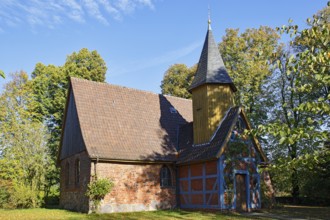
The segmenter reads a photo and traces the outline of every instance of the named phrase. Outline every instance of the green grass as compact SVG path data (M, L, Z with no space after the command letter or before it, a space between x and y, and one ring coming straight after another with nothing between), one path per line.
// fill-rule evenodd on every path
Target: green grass
M61 219L70 220L78 219L97 220L114 219L137 220L147 220L156 219L158 220L183 219L193 220L202 219L210 220L209 219L239 220L256 219L272 219L282 217L281 219L290 219L293 217L300 217L304 219L328 219L330 211L330 207L317 207L295 206L284 206L283 208L268 210L263 210L251 213L243 214L232 212L212 212L190 211L179 210L144 212L123 213L105 214L90 214L90 215L57 209L27 209L5 210L0 210L0 219L11 220L18 220L22 219L27 220L42 220L46 219L53 220Z
M76 219L98 220L113 219L138 220L145 220L162 219L166 220L175 219L187 219L191 220L204 219L227 219L225 220L233 219L238 220L245 219L256 219L250 217L242 216L236 213L224 214L212 212L188 211L181 210L165 211L139 212L124 213L102 214L90 214L90 215L63 210L57 209L43 209L27 209L5 210L0 210L0 219L17 220L21 219L28 220L36 220L47 219L52 220L63 219L67 219L71 220Z

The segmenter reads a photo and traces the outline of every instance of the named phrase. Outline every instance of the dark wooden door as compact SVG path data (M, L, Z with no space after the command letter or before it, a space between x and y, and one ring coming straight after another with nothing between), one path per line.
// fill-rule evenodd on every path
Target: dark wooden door
M247 211L247 207L246 184L246 175L244 174L237 174L235 175L236 183L236 210L239 211Z

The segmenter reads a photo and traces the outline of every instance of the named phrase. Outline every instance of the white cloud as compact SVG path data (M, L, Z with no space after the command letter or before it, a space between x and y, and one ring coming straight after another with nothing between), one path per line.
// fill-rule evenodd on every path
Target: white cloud
M154 9L154 6L151 0L117 0L116 3L116 5L122 12L127 14L130 13L134 12L137 8L145 6L149 7L150 9Z
M33 27L38 26L43 26L53 28L67 20L70 20L74 22L85 23L90 19L94 19L105 25L108 25L112 19L121 20L125 14L132 13L138 9L147 8L153 10L154 8L153 0L46 0L27 0L23 1L11 0L0 0L0 27L4 30L9 26L11 27L28 24Z
M128 74L146 69L164 64L172 64L173 62L174 61L186 56L190 54L194 51L202 46L203 42L201 41L199 42L195 42L185 47L181 48L177 50L171 51L168 52L163 55L156 57L144 60L131 61L131 62L126 65L125 64L125 68L121 68L113 69L111 75L110 73L111 77L113 77ZM134 68L129 68L132 67Z
M103 17L102 13L100 12L98 3L93 0L83 0L83 3L87 11L90 15L98 20L102 23L106 25L108 25L109 24L107 20Z

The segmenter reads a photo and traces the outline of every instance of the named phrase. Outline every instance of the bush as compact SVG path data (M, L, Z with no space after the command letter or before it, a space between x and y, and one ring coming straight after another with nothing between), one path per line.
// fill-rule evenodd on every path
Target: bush
M97 210L99 206L101 201L105 196L107 194L110 192L114 185L113 182L112 182L107 179L97 179L96 177L88 184L88 188L86 194L90 199L93 203L93 210Z
M13 187L10 181L6 180L1 180L0 178L0 208L11 208L9 203L10 197L10 195L13 189Z
M10 197L10 203L14 205L16 209L17 208L33 208L40 207L43 202L43 199L42 192L37 190L34 190L30 187L23 184L21 185L16 185L14 186L14 190Z

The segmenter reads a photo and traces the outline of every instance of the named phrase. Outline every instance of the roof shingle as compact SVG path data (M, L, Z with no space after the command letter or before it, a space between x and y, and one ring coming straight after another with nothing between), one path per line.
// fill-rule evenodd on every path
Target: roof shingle
M71 86L75 99L81 131L88 152L91 158L122 160L176 161L177 153L176 147L178 143L177 136L179 125L185 124L192 121L192 105L191 100L155 94L148 92L108 84L89 81L75 78L71 78ZM171 112L171 108L175 108L177 112Z
M190 91L195 88L201 85L209 83L229 84L234 92L237 90L225 67L224 63L222 59L219 51L214 39L211 29L209 29L207 33L202 51L198 65L197 71L194 78L192 83L189 89Z

